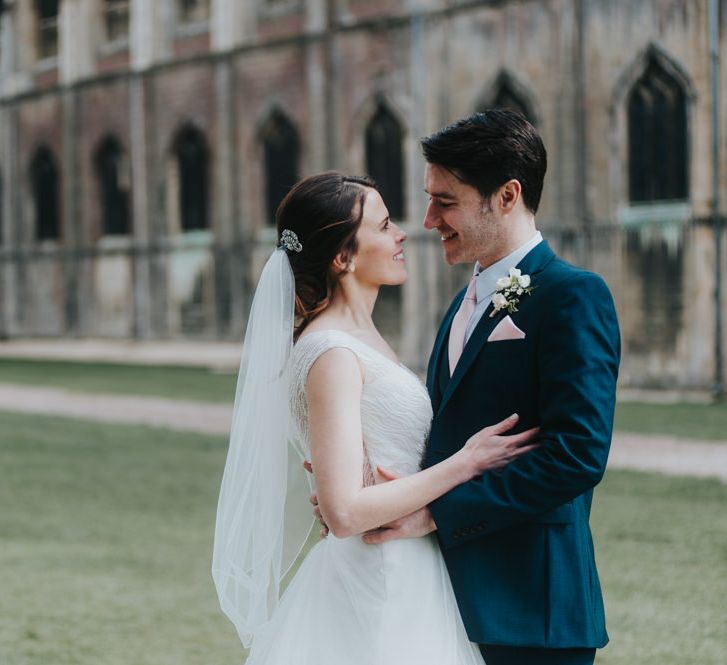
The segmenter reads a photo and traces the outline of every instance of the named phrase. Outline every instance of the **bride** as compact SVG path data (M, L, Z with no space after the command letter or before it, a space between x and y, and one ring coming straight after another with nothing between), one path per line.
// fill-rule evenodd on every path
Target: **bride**
M246 665L482 665L480 651L467 638L440 551L434 536L369 545L362 541L361 535L420 509L458 485L486 471L498 469L531 449L535 430L505 436L517 422L517 415L474 434L459 452L434 467L419 470L432 415L428 393L418 377L401 364L373 324L372 313L380 286L401 284L408 278L403 246L407 235L390 220L386 206L371 180L328 172L302 180L288 194L276 212L280 244L263 269L250 313L238 383L229 450L219 500L213 558L213 576L223 610L234 623L245 647L252 647ZM280 599L281 582L309 534L307 489L299 458L312 459L320 513L331 534L312 548ZM376 471L380 467L402 477L391 481Z

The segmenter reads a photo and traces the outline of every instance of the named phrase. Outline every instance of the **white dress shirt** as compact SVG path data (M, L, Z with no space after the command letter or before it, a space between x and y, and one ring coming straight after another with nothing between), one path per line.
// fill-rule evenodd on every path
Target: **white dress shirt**
M542 235L538 230L533 237L510 254L484 269L476 262L474 272L476 279L475 286L477 303L475 309L468 322L465 334L465 345L490 303L495 293L497 280L508 276L510 268L517 266L531 250L535 248L543 239Z

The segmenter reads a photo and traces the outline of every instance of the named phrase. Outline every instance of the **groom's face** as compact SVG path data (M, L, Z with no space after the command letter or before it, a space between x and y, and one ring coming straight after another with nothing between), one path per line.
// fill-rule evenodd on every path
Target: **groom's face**
M449 265L481 261L496 251L502 241L503 227L489 200L483 200L477 189L460 181L457 177L444 167L427 163L425 173L425 191L430 198L424 221L424 227L429 230L435 230L440 236L445 259Z

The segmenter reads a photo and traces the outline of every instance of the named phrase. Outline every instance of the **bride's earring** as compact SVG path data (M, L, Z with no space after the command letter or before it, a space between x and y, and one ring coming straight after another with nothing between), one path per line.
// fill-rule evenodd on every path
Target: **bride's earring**
M347 267L347 272L351 273L355 272L355 265L352 261Z

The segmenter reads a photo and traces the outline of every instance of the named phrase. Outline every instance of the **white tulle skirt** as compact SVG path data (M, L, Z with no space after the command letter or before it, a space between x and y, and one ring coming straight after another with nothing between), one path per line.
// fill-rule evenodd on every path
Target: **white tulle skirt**
M270 621L256 637L246 665L483 665L483 660L477 646L468 640L459 612L442 556L434 537L391 541L381 545L367 545L357 536L340 540L330 535L312 549L284 594Z

